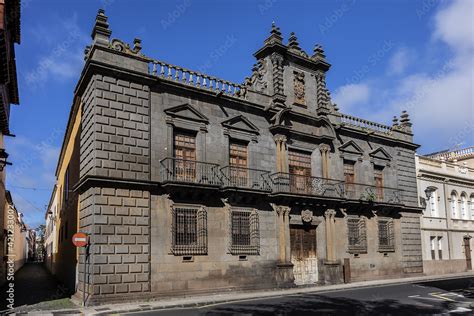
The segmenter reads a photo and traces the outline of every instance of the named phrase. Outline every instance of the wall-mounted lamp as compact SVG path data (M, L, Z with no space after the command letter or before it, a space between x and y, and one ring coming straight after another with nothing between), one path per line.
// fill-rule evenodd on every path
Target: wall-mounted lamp
M12 163L8 162L7 159L9 155L6 153L5 149L0 149L0 171L3 171L5 166L8 165L12 165Z

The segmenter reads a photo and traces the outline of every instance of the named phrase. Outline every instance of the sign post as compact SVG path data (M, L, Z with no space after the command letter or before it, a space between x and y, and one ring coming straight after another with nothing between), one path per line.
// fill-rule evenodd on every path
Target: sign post
M86 247L84 252L84 261L83 263L84 267L83 288L83 306L85 306L86 298L85 291L86 293L86 263L88 255L89 246L89 242L88 237L85 233L79 232L75 234L74 234L72 238L72 240L73 244L77 247Z

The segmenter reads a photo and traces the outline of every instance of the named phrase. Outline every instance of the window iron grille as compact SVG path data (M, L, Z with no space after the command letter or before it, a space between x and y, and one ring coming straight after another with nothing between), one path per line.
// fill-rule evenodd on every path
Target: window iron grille
M348 249L350 253L366 253L367 251L366 227L366 222L364 218L356 217L350 217L347 219L348 231Z
M259 225L259 219L257 211L253 210L231 209L230 216L230 253L238 255L258 255L260 246Z
M391 219L379 219L378 222L378 233L379 247L379 251L394 251L394 237L393 220Z
M204 208L182 207L172 207L172 253L176 255L194 255L207 254L207 214Z

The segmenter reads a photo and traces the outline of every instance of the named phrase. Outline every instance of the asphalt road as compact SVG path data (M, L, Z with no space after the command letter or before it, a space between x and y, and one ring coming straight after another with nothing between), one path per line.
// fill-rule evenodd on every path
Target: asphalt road
M410 284L380 286L369 288L303 294L261 299L255 299L243 301L210 305L193 308L180 308L126 314L135 316L142 315L178 315L182 316L191 315L291 315L359 315L450 315L474 315L474 277Z

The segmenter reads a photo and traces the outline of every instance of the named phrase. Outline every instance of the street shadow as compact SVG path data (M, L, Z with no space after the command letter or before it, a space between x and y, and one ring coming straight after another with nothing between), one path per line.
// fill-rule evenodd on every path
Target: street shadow
M272 299L270 303L267 299L264 303L256 302L249 302L233 304L202 310L199 315L213 316L214 315L274 315L406 315L426 315L441 314L449 308L449 303L444 303L440 306L428 306L409 304L403 304L396 300L387 299L383 300L368 301L356 300L348 298L333 298L317 295L307 294L276 299Z
M70 296L71 290L67 288L56 280L55 278L46 268L41 262L27 262L15 273L14 286L14 305L12 306L16 307L61 299ZM8 291L10 287L8 283L12 283L8 281L0 288L0 311L7 310L9 302L6 300L12 296Z

